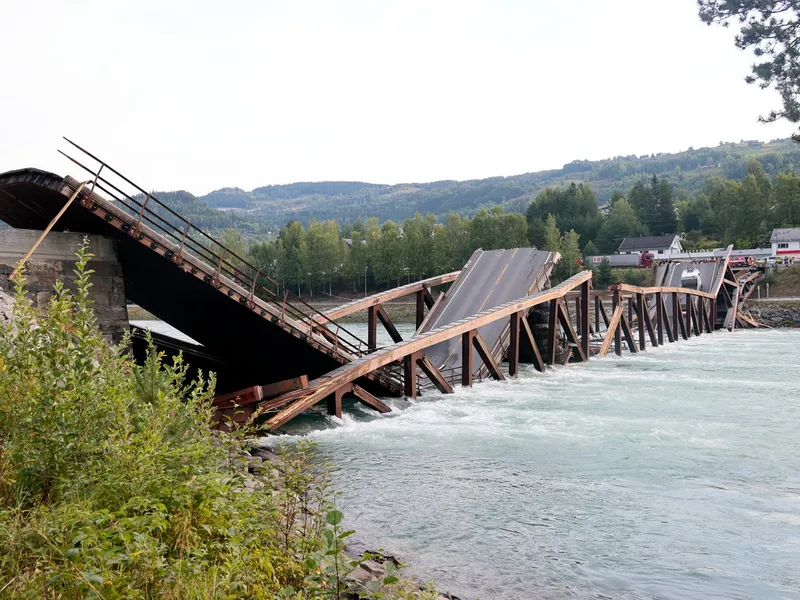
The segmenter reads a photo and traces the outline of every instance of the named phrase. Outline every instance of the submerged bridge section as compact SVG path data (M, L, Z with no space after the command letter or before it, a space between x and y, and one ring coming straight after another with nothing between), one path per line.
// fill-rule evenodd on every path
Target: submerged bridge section
M450 289L432 309L417 331L419 335L483 312L510 301L525 297L544 288L548 283L552 270L560 256L556 253L526 248L489 251L476 250ZM464 362L460 340L451 339L427 348L425 354L441 373L451 379L460 379L463 363L472 371L473 377L483 378L489 375L489 371L480 358L478 350L473 348ZM509 341L510 330L508 322L492 321L480 327L478 331L495 361L499 362L503 360Z

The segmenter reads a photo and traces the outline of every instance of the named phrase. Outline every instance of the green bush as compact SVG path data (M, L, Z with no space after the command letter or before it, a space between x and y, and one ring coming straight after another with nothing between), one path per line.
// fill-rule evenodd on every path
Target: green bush
M645 271L640 269L628 269L623 271L622 276L624 282L631 285L641 286L645 282L647 275Z
M350 532L340 532L341 514L333 509L325 470L315 465L307 446L286 450L282 467L267 472L265 489L254 490L241 453L242 435L211 436L209 429L214 378L186 381L187 367L178 359L166 365L152 346L145 365L134 365L124 347L110 347L101 339L88 298L90 284L85 247L79 254L76 294L57 284L55 296L45 310L35 311L25 299L25 282L17 283L15 309L9 326L0 328L0 548L0 598L29 598L340 598L343 577L353 566L343 559L344 540Z

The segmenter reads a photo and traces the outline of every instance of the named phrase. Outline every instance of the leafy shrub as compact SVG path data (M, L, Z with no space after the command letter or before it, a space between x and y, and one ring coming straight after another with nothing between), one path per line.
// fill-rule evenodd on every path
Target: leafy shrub
M314 463L307 445L285 450L282 466L267 473L265 489L253 491L256 481L247 473L241 435L213 437L209 431L214 378L186 381L187 368L179 358L166 365L152 346L144 365L134 364L123 347L108 347L99 334L88 297L90 271L85 267L90 257L84 246L79 255L75 296L59 284L47 309L37 312L26 299L24 280L17 284L15 306L10 326L0 327L0 548L0 598L33 598L340 598L342 576L354 567L343 558L345 532L340 531L341 512L333 511L326 471ZM335 581L330 578L330 565L335 565Z

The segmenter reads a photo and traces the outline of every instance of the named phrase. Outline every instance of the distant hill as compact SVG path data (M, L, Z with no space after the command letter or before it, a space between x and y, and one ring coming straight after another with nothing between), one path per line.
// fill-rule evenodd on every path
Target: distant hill
M228 213L221 219L212 219L205 208L197 214L214 226L224 222L253 233L278 229L294 218L306 224L313 218L320 220L335 219L341 223L360 217L375 216L381 221L389 219L401 221L417 212L443 215L451 211L470 216L481 208L499 205L512 212L524 212L532 196L547 187L568 185L572 182L586 182L591 185L601 204L607 201L616 189L626 193L639 179L653 175L664 176L674 185L689 192L697 192L709 176L716 175L738 179L746 176L746 163L751 157L760 160L769 176L788 169L800 171L800 148L787 138L766 143L755 140L721 144L712 148L689 149L675 154L663 153L639 156L622 156L596 161L576 160L560 168L512 176L463 181L444 181L390 185L350 182L298 183L260 187L248 192L239 188L224 188L197 198L199 205L206 204ZM182 209L191 209L191 203L182 202Z

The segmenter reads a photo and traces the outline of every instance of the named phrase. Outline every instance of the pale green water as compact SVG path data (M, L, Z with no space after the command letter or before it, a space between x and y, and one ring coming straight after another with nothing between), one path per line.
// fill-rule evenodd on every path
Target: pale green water
M481 384L451 396L429 394L416 404L396 403L401 410L383 418L359 411L338 425L329 420L307 422L331 428L309 433L335 465L336 485L344 491L339 502L363 544L403 553L418 577L437 579L440 587L467 598L800 598L800 331L739 331L708 335L620 359L610 358L541 375L528 370L516 381Z

